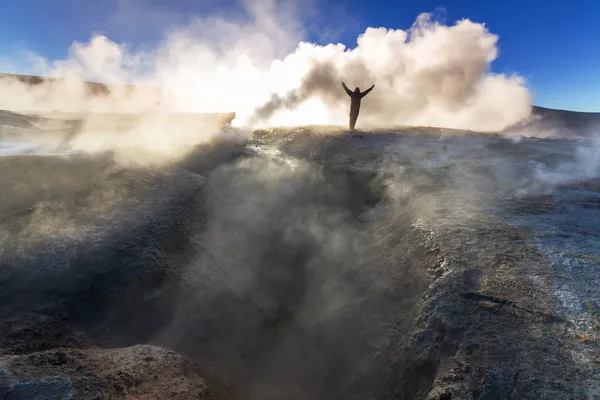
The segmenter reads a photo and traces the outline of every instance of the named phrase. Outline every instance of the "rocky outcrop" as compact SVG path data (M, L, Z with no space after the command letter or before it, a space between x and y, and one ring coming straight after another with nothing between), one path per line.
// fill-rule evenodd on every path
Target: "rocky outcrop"
M51 399L56 400L79 399L156 399L167 398L176 400L199 399L218 399L216 393L211 390L201 375L202 371L188 359L174 352L154 346L140 345L126 348L96 350L90 349L82 350L60 348L18 356L0 356L0 397L9 400L32 399Z

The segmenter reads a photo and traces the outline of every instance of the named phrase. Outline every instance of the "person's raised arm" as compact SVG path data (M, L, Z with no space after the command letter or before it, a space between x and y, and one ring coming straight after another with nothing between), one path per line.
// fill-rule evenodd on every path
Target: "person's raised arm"
M349 96L352 96L352 93L345 84L346 83L342 82L342 85L344 89Z
M375 85L371 85L373 86L371 87L365 91L361 93L361 98L365 96L370 92L372 91Z

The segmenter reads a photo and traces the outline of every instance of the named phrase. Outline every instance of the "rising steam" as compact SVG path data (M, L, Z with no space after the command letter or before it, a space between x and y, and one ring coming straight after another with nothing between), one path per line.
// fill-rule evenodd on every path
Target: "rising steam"
M484 25L464 19L448 27L433 20L431 14L421 14L410 29L369 28L359 36L354 50L339 44L319 45L302 41L303 29L292 7L282 8L281 3L271 0L245 3L250 21L225 20L218 18L197 19L187 25L174 27L165 33L162 41L154 48L137 49L111 41L107 36L95 35L86 43L73 42L68 59L51 61L33 56L36 73L67 79L32 88L9 80L2 81L0 108L28 112L46 112L57 110L72 112L128 112L132 113L181 112L237 112L235 125L248 128L281 125L331 124L346 125L348 117L348 99L341 86L341 82L364 89L375 83L377 88L364 100L359 123L360 127L379 128L401 125L435 126L483 131L499 131L522 120L530 114L531 96L521 77L490 73L490 65L498 55L497 38ZM83 79L110 83L137 83L139 88L115 87L105 96L88 97L82 83Z

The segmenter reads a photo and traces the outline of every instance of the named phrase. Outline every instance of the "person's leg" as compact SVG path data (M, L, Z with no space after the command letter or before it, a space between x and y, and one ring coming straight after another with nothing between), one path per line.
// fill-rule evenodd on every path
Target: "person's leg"
M350 114L349 130L354 130L357 121L358 113L357 111L352 111Z

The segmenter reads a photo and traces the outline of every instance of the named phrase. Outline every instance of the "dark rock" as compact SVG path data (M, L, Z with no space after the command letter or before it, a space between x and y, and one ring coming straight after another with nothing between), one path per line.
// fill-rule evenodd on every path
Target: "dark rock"
M62 377L47 377L40 380L32 381L19 382L12 384L9 388L5 398L8 400L69 400L73 398L73 392L70 380Z
M57 349L20 356L5 356L0 359L10 383L5 387L6 399L14 400L45 399L61 400L74 399L111 399L125 396L135 398L164 398L181 399L200 398L211 399L215 397L200 374L201 372L191 361L173 352L154 346L135 346L127 348L106 350L87 350ZM65 360L57 366L53 361L57 357ZM152 363L144 362L149 356L153 359Z

